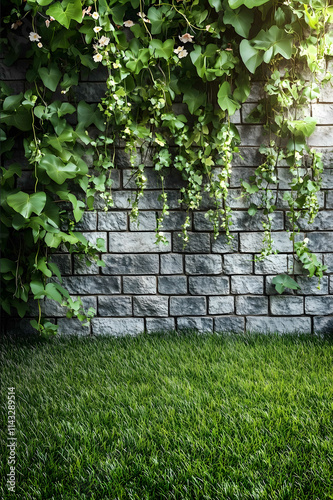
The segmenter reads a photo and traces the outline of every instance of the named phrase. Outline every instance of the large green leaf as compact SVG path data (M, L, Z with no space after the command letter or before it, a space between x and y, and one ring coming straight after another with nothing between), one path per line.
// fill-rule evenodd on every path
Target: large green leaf
M32 213L36 213L38 216L42 211L46 202L46 194L43 192L34 193L30 195L21 191L20 192L7 196L7 204L26 219L30 217Z
M147 16L148 18L151 22L151 33L154 34L158 34L161 32L162 26L165 21L165 15L160 7L159 9L152 7L148 10Z
M247 39L241 41L239 48L241 57L245 65L251 73L254 73L258 66L262 63L263 59L263 53L259 50L255 49Z
M235 9L241 6L241 5L245 5L247 8L252 9L252 8L260 6L270 1L271 0L229 0L229 6L233 9Z
M62 184L68 179L76 178L75 177L77 174L77 166L71 162L64 164L61 159L54 155L50 154L44 155L39 164L39 168L44 171L52 180L58 184Z
M55 92L61 78L62 74L59 69L57 65L54 63L49 65L51 66L45 67L40 67L38 70L39 75L41 78L45 86L51 90L53 92Z
M52 5L46 12L47 15L54 17L55 20L64 26L68 29L72 19L78 22L82 22L82 6L80 0L64 0L61 2L57 2Z
M167 40L163 43L161 40L157 39L153 39L155 40L151 40L149 47L153 50L156 57L167 59L170 57L173 51L174 45L174 41L170 39Z
M183 91L183 102L187 104L190 113L192 114L201 106L205 104L206 98L205 94L203 92L199 92L196 88L190 88Z
M317 123L316 119L315 119L311 117L307 117L302 120L289 120L287 124L289 130L297 137L309 137L314 131Z
M232 99L231 94L231 88L229 83L228 82L224 82L220 87L217 97L218 99L218 103L222 110L227 111L228 111L229 115L233 115L235 112L240 106L236 101Z
M229 24L233 26L236 32L241 36L245 38L248 38L249 33L254 17L253 11L243 8L235 10L227 9L223 17L223 21L225 24Z
M99 130L104 131L105 127L103 115L99 109L96 109L96 105L90 105L84 101L80 101L77 108L78 123L78 127L86 129L89 125L94 124Z
M263 59L265 63L269 63L272 58L278 53L286 59L290 59L292 54L293 42L293 37L285 32L284 30L279 28L274 24L268 31L261 30L255 38L251 40L251 41L255 48L260 49L264 51Z

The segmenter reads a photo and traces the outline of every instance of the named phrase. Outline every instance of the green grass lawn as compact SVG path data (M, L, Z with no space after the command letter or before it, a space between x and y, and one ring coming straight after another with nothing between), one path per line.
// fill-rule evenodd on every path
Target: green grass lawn
M333 499L333 369L333 341L306 336L253 336L184 335L166 334L117 339L55 339L48 341L30 338L12 342L3 338L0 343L2 391L2 425L4 429L1 498L36 499L217 499ZM16 493L8 493L4 479L8 471L6 454L7 386L16 388L16 434L17 438Z

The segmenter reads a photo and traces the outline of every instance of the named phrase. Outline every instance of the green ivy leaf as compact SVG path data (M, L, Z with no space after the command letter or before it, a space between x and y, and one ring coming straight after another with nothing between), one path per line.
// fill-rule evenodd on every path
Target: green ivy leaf
M55 92L60 80L62 75L58 67L55 63L52 63L48 68L42 67L38 69L38 73L44 84L44 85L52 91Z
M183 97L183 102L187 104L190 113L192 114L201 106L205 104L206 98L205 94L201 92L194 88L186 88L188 89L184 90Z
M66 164L63 163L61 159L51 154L47 154L40 160L39 167L40 169L46 172L46 173L52 180L58 184L63 184L67 179L71 179L76 177L77 173L77 166L73 163L70 162Z
M252 8L260 6L270 1L271 0L229 0L229 6L233 9L235 9L241 6L241 5L245 5L247 8L252 9Z
M217 95L218 103L222 110L227 111L228 111L229 115L233 115L238 108L239 110L240 104L231 98L231 88L229 83L228 82L224 82L220 87L219 91Z
M233 26L236 32L241 36L245 38L248 38L249 33L254 17L253 11L243 8L235 10L227 9L223 17L223 21L225 24L229 24Z
M89 126L93 124L101 131L104 131L105 127L103 115L99 109L96 109L96 105L90 105L84 101L80 101L77 108L78 123L78 127L85 129Z
M64 0L61 2L57 2L50 7L46 12L47 15L54 17L55 20L68 29L72 19L77 21L78 23L82 22L82 6L80 0Z
M34 193L30 195L21 191L20 192L7 196L7 204L27 220L30 217L32 213L36 213L38 216L42 211L46 202L46 194L43 192Z
M278 275L272 279L272 283L275 287L276 291L280 294L287 288L291 289L296 290L301 288L293 278L292 279L289 275L283 274L279 274L281 275Z
M250 42L246 39L241 41L239 48L241 57L245 65L250 72L254 74L257 68L263 61L263 53L252 46Z
M309 137L314 131L317 123L316 119L315 119L311 117L307 117L302 120L291 120L287 122L288 129L297 137Z
M279 28L274 24L268 31L261 30L255 38L251 40L255 47L265 51L264 52L263 59L265 63L269 63L272 58L277 54L279 54L286 59L290 59L292 54L293 42L293 37L285 32L284 30Z

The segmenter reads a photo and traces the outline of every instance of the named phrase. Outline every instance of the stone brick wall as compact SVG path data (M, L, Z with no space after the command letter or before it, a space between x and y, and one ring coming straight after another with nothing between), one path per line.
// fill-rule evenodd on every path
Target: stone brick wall
M232 120L239 126L242 139L241 156L235 157L231 176L230 203L233 208L232 222L233 244L229 246L224 235L214 240L210 223L205 217L204 209L191 214L190 241L185 250L179 234L186 212L178 203L181 180L177 172L170 171L164 181L171 213L165 220L164 231L169 243L156 245L154 231L161 204L159 200L159 180L150 157L146 160L147 190L139 205L141 209L138 224L129 220L130 205L128 200L134 196L135 185L127 156L121 148L117 151L117 168L113 176L114 209L104 213L102 200L96 199L95 211L86 213L77 227L91 242L102 236L106 241L107 253L101 256L107 265L103 268L87 267L76 255L58 254L53 256L64 276L64 284L72 295L81 295L85 306L96 308L97 314L91 322L91 328L83 328L77 320L65 318L65 311L55 303L47 302L43 304L44 313L59 325L59 331L65 334L80 333L123 335L149 331L193 328L203 331L228 331L333 332L333 89L329 86L323 89L320 99L312 104L309 113L318 120L318 126L309 143L323 153L325 169L322 191L320 195L320 212L312 226L301 220L301 240L306 236L310 239L309 247L328 268L319 291L316 279L306 278L297 262L294 269L301 287L300 291L278 295L271 283L274 274L289 272L293 267L292 246L287 233L288 223L283 195L289 175L287 166L281 165L279 171L278 209L273 218L273 237L279 254L270 256L262 262L254 262L254 256L261 251L262 241L261 213L251 218L247 212L248 203L239 197L241 179L248 179L260 162L258 147L265 139L261 125L251 125L244 120L261 95L261 83L254 82L252 92L247 102ZM92 102L97 100L103 92L103 75L96 74L77 88L77 96ZM18 92L25 87L17 70L0 65L1 77ZM29 184L28 167L18 184L21 189Z

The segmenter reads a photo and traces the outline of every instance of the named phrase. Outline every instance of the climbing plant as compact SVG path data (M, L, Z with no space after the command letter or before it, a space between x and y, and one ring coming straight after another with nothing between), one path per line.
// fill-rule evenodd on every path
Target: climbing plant
M311 224L318 211L317 194L321 186L322 163L320 154L308 147L307 139L315 129L315 119L301 115L301 109L319 96L319 83L329 82L333 76L325 71L325 58L333 55L333 38L327 27L333 19L333 9L328 0L210 0L206 1L114 0L15 0L11 2L4 0L1 39L6 64L10 66L23 57L27 60L26 91L16 94L5 83L1 84L2 123L0 128L3 159L1 183L1 276L3 292L2 307L9 315L14 309L22 317L29 311L29 296L38 301L39 317L31 323L44 334L54 332L57 327L42 318L39 301L46 296L67 307L69 316L76 316L83 322L89 321L94 311L84 311L80 299L74 301L61 284L61 274L51 254L63 248L96 261L101 267L100 253L104 251L102 239L93 246L74 228L86 209L93 209L97 195L103 200L107 211L112 205L112 172L116 165L116 147L122 145L129 156L137 189L131 212L133 220L138 216L138 204L146 186L145 155L154 150L154 167L161 179L163 209L157 221L156 241L163 241L163 218L168 212L168 200L163 184L166 169L178 169L186 183L180 190L180 201L191 210L199 208L204 195L211 199L211 206L206 215L212 223L215 237L222 231L231 239L231 214L228 191L233 158L239 154L240 134L230 118L248 98L254 77L265 80L265 97L248 118L253 122L264 123L268 139L259 150L264 159L249 182L243 181L244 195L251 197L250 216L261 208L264 233L262 259L274 251L271 233L272 215L276 207L277 168L282 160L289 165L292 178L289 192L285 193L295 254L313 276L322 277L324 268L309 251L306 238L303 242L295 242L299 218L305 216ZM106 69L106 93L95 106L75 97L80 77L102 68ZM31 191L19 189L16 182L22 175L22 165L14 159L16 150L23 150L32 180ZM188 216L183 226L183 240L187 243ZM282 279L280 291L294 280ZM306 73L310 79L301 78Z

